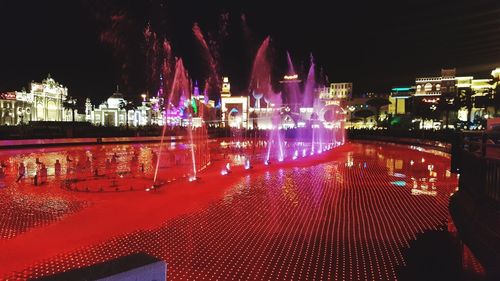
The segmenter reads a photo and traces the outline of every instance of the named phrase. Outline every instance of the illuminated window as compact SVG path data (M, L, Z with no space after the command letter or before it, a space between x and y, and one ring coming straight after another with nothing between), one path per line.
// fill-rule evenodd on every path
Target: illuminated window
M432 84L430 83L426 83L424 88L426 92L428 92L432 91Z
M417 92L420 92L421 90L421 85L417 85Z
M439 91L440 91L441 85L440 84L436 84L436 90Z

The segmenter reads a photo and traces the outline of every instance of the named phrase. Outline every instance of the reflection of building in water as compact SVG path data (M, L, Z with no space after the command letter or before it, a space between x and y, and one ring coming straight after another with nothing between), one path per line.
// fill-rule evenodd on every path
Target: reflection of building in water
M437 196L437 192L436 188L435 183L437 179L435 178L416 178L412 177L411 179L413 182L413 186L411 190L411 194L414 195L422 195L433 196L433 197Z

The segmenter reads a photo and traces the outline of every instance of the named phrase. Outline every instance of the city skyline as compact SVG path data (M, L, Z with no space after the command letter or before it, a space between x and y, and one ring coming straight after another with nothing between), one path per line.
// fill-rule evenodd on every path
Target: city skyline
M171 43L175 56L182 57L192 78L198 80L206 79L206 67L191 29L196 21L204 34L220 32L217 23L225 14L227 36L221 45L221 75L230 76L236 91L241 91L247 87L252 60L258 46L267 35L271 36L276 60L276 72L283 73L284 52L289 50L296 64L307 64L309 54L313 53L319 72L322 67L330 82L353 81L355 94L367 92L388 92L392 86L413 84L415 76L433 75L442 68L456 67L459 75L485 76L497 66L495 36L492 32L498 24L492 19L499 13L498 4L492 1L474 1L474 3L421 1L412 1L406 5L391 3L368 4L361 11L353 4L339 3L336 10L321 9L321 5L313 5L303 8L286 5L265 8L258 3L237 5L222 1L214 6L198 3L198 10L187 4L152 1L146 4L130 1L103 4L91 1L68 3L61 1L51 1L47 3L29 3L30 9L22 2L2 4L1 28L7 41L1 47L3 64L0 85L1 92L17 90L27 86L31 80L40 81L49 73L73 91L69 94L81 99L87 97L97 100L105 100L118 83L127 97L138 100L140 91L147 88L144 67L144 40L131 41L134 31L140 36L149 22L157 34L164 34ZM109 23L105 20L116 14L125 15L132 32L118 38L132 58L114 54L115 49L102 39ZM242 15L246 15L247 33L242 30ZM15 20L20 14L23 20ZM124 75L129 81L124 83Z

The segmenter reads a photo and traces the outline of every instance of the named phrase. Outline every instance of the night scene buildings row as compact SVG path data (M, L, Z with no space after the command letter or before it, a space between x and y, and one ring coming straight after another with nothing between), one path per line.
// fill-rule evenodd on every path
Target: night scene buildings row
M202 119L200 114L204 114L203 119L212 127L226 127L251 128L269 129L273 127L271 120L273 113L280 112L283 120L280 126L284 128L299 126L304 126L306 121L310 119L313 111L311 107L299 107L292 113L287 105L276 106L264 98L255 93L251 96L236 96L232 94L228 77L223 77L222 81L220 99L217 103L200 94L200 88L195 84L190 100L183 100L170 112L166 112L163 105L164 99L156 97L148 97L144 94L140 95L142 99L140 106L134 106L119 92L119 88L104 102L97 106L93 105L89 97L85 101L85 111L82 115L76 108L76 100L71 98L68 94L68 89L49 76L40 83L31 82L30 92L24 90L20 91L2 93L0 97L0 125L13 125L26 124L32 121L72 121L89 122L95 125L106 126L136 126L157 125L161 126L166 123L174 125L200 124ZM346 100L352 96L352 83L332 83L329 88L317 89L325 106L338 103L338 99ZM296 76L285 77L288 83L300 83ZM197 110L203 105L206 110L202 113ZM195 110L184 110L190 106Z
M396 126L406 123L410 127L424 129L459 128L484 129L486 120L499 117L500 109L500 89L499 85L500 73L500 67L491 71L491 78L476 79L472 76L456 76L456 69L441 69L441 76L421 77L415 79L415 85L391 88L391 93L383 96L390 102L380 109L381 113L378 120L371 119L372 123L362 124L350 124L354 126L376 127L377 123L385 121L391 125ZM350 110L356 110L356 106L365 103L359 100L351 105Z
M129 126L162 125L166 123L174 125L198 124L202 119L197 109L202 105L206 109L202 114L209 127L225 127L270 129L274 126L271 120L274 113L279 112L281 117L281 128L303 127L313 118L318 118L328 126L328 116L333 104L345 117L345 126L349 128L377 128L382 124L399 125L407 122L411 127L425 129L455 128L473 124L472 128L482 128L482 121L498 116L500 95L498 84L500 77L500 67L491 72L491 78L477 79L471 76L456 76L456 69L442 69L440 76L415 78L415 85L392 88L391 93L379 95L369 93L358 97L353 96L353 84L349 82L341 83L332 83L327 87L315 88L315 94L321 104L295 106L284 103L278 106L274 104L259 93L236 95L232 93L229 78L223 76L219 101L208 100L207 96L200 94L200 90L195 82L190 100L182 100L175 113L165 112L162 98L141 95L142 100L140 106L135 106L128 102L118 89L104 102L96 106L87 98L85 102L85 111L82 115L76 109L76 101L68 95L68 89L49 76L40 83L32 82L29 90L0 93L0 125L16 125L36 121L83 121L102 126ZM281 83L301 83L298 75L289 75L284 77ZM322 107L318 116L313 116L313 107ZM370 103L374 99L379 99L379 105ZM191 106L194 110L182 110Z

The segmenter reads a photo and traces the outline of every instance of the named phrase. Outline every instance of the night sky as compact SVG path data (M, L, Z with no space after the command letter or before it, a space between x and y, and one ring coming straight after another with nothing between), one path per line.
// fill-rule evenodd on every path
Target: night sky
M194 22L198 22L204 33L219 34L221 15L228 13L227 36L220 36L218 43L221 56L220 66L223 74L229 76L236 92L247 89L252 60L259 45L267 35L271 35L275 70L279 74L285 71L285 50L290 51L295 63L306 68L311 51L317 63L332 82L353 81L355 94L370 92L387 92L392 86L413 84L415 76L438 75L442 67L456 67L459 75L480 75L486 77L493 68L500 65L500 0L450 1L412 0L402 1L302 1L300 6L291 1L170 1L148 0L127 1L109 0L78 1L58 0L32 1L0 1L0 92L26 89L30 81L40 81L50 73L54 79L69 88L69 94L78 98L91 97L95 102L106 99L114 90L116 84L120 84L123 93L130 98L136 98L147 88L143 30L148 22L160 37L166 36L171 43L175 56L182 57L192 78L198 80L206 78L207 68L191 29ZM102 34L107 31L114 32L120 43L120 48L102 40ZM122 15L124 20L118 30L114 30L111 19L113 15ZM244 33L241 17L245 15L247 26Z

